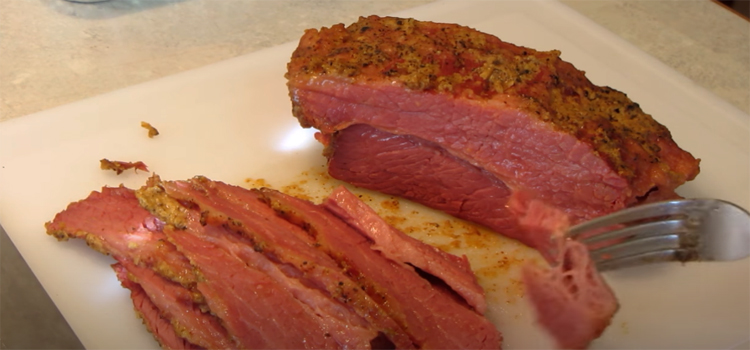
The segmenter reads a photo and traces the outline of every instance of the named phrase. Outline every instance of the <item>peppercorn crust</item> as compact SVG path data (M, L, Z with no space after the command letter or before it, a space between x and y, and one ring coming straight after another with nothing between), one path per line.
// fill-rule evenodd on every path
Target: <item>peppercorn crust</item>
M520 108L559 131L567 133L588 144L622 177L635 184L657 172L664 176L666 182L678 185L694 178L699 172L699 161L675 144L668 129L656 121L623 93L608 87L596 86L587 79L585 73L559 58L560 52L556 50L545 52L506 43L495 37L464 26L419 21L403 18L370 16L346 27L342 24L319 30L308 30L303 37L288 66L287 79L328 76L360 83L387 80L411 90L458 96L469 99L482 100L516 98ZM293 101L293 114L304 121L304 110Z

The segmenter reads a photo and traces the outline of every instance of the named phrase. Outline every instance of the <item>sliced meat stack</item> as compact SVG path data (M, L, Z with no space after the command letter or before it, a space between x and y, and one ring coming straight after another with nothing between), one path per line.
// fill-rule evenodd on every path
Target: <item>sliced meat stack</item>
M667 130L620 91L592 84L579 69L560 59L558 51L543 52L506 43L497 38L463 26L419 21L412 19L370 16L346 27L341 24L319 30L307 30L291 58L286 75L294 114L303 126L319 129L318 140L325 144L331 176L356 185L413 200L483 225L535 247L506 206L512 193L522 191L568 214L572 224L646 201L676 197L675 188L698 175L700 162L678 147Z
M227 348L300 349L438 348L498 349L502 339L500 333L483 315L486 306L483 292L464 257L453 256L411 238L389 226L358 198L343 188L338 189L324 204L318 205L268 189L246 189L199 177L184 181L164 181L152 176L147 185L136 191L122 187L106 187L83 200L72 204L47 224L47 232L59 239L80 238L100 252L111 255L117 262L113 267L122 285L130 290L135 310L162 347L173 349Z

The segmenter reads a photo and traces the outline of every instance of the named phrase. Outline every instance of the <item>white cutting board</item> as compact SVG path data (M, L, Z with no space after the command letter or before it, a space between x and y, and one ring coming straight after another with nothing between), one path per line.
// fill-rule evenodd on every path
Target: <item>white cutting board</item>
M0 123L0 223L86 348L153 348L157 346L133 315L132 305L108 265L114 261L87 248L80 242L59 243L44 233L43 225L70 202L81 198L104 185L140 186L149 174L129 172L120 176L98 170L98 159L142 160L165 179L183 179L199 174L238 185L247 177L273 179L273 183L282 183L324 161L310 131L300 129L291 112L284 79L285 65L296 43L291 43L10 121ZM750 118L651 57L557 2L469 2L447 1L409 10L399 14L417 19L459 23L496 35L506 41L543 50L557 49L597 84L610 86L625 92L670 129L678 143L702 160L699 178L679 190L686 196L722 198L750 208L750 147L748 143ZM604 335L591 346L598 348L731 348L750 339L750 260L736 262L686 265L669 264L612 272L605 275L618 296L622 307ZM505 333L508 347L538 347L539 342L520 332ZM163 134L150 140L138 123L143 120L154 124Z

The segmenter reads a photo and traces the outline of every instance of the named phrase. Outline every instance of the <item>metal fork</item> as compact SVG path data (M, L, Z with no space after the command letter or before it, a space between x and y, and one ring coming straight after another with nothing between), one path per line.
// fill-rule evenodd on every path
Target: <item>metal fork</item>
M610 270L651 263L673 261L721 261L741 259L750 255L750 213L736 205L726 201L715 199L683 199L651 203L626 209L573 226L569 230L568 236L585 244L589 247L592 259L600 271Z

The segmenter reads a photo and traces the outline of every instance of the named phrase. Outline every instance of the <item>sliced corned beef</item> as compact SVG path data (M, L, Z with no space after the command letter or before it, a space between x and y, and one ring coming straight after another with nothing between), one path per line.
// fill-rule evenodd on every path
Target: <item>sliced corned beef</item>
M201 210L201 221L205 224L225 226L246 238L252 247L283 267L286 274L297 278L307 285L325 291L328 296L341 303L366 320L398 348L413 348L414 346L404 330L366 293L362 291L361 286L343 273L335 261L315 247L314 240L300 228L277 216L275 211L259 200L259 195L245 189L200 177L196 177L188 181L155 181L137 192L143 203L152 203L152 207L158 208L171 207L173 211L162 213L166 222L177 222L184 225L188 223L189 210L178 203L183 202L195 206ZM164 201L171 201L177 204L172 206L160 205Z
M395 135L411 135L443 148L445 152L489 173L512 190L529 191L546 203L565 211L576 222L604 214L644 201L675 197L674 189L698 173L698 161L677 146L666 128L657 122L624 94L611 88L594 86L583 73L559 58L559 51L542 52L506 43L493 36L460 25L422 22L411 19L369 16L347 27L340 25L305 32L288 65L287 78L294 114L303 126L320 129L322 141L355 124L365 124ZM427 163L426 168L414 170L419 173L441 170L440 166ZM368 176L362 171L362 185L367 188ZM448 187L440 191L459 191ZM439 182L422 186L440 186Z
M499 348L502 339L495 326L479 313L485 306L484 296L465 257L457 257L428 246L390 228L371 209L358 206L359 198L340 188L328 205L339 217L324 207L267 189L249 190L200 177L185 181L162 181L155 175L137 192L122 187L107 188L71 205L47 225L48 233L60 239L82 238L100 252L113 255L118 262L113 266L122 285L130 290L135 309L161 346L170 349L228 348L339 348L348 349L387 348ZM378 234L367 230L384 230Z
M211 241L221 238L221 234L231 234L225 228L208 225L203 227L200 222L200 213L196 212L186 218L187 227L184 231L166 227L164 232L180 251L188 257L202 277L197 287L203 294L212 312L220 318L232 337L241 348L258 349L313 349L336 348L337 344L298 300L287 290L261 271L248 266L242 260Z
M274 191L264 189L262 193L276 210L287 219L304 227L320 249L326 252L341 265L344 270L406 330L418 348L431 348L456 349L460 348L483 349L499 348L502 337L493 324L472 309L449 289L431 284L408 265L384 258L373 246L371 241L324 208L302 200Z
M273 210L260 200L258 194L239 187L201 177L196 177L188 181L163 182L161 185L169 195L175 198L193 203L203 211L203 221L228 226L248 239L256 250L261 251L270 258L286 267L285 272L298 278L306 284L320 289L336 300L351 308L353 312L364 318L383 334L398 348L412 348L413 344L403 329L383 311L381 307L362 291L359 285L342 273L337 265L332 259L315 248L314 241L300 228L277 216Z
M130 290L134 308L148 330L162 347L168 349L176 349L195 350L202 348L190 343L178 335L168 319L163 318L159 309L154 305L140 286L140 285L129 279L127 270L119 264L112 265L122 286Z
M225 328L221 325L220 320L210 313L204 313L200 306L193 303L193 292L176 283L169 281L158 275L151 269L140 267L129 261L120 261L119 263L130 276L133 282L137 283L152 303L160 312L161 317L166 320L174 327L176 334L191 343L206 349L229 349L237 346L229 336Z
M84 239L90 247L102 253L111 255L118 260L128 260L153 269L162 276L186 286L194 285L196 279L188 260L176 250L174 246L165 240L165 236L160 232L156 218L139 205L133 190L123 187L105 187L99 192L93 191L86 199L72 203L63 211L57 214L54 219L46 224L47 234L55 236L59 241L74 238Z
M134 303L144 305L142 312L144 320L151 317L149 313L152 308L159 309L159 320L151 318L150 323L159 327L160 334L165 332L162 323L174 328L174 332L188 342L204 348L228 348L234 346L223 328L213 316L203 313L203 296L194 289L196 277L187 259L169 242L161 231L161 222L140 206L133 190L123 187L104 187L101 192L94 191L85 199L71 204L46 225L48 233L61 240L72 238L84 239L91 247L102 253L112 255L118 262L115 269L118 273L123 269L138 281L121 281L124 287L131 289ZM154 333L162 344L173 344L171 340L162 340Z
M371 248L380 252L387 258L399 263L412 265L427 273L439 278L465 299L478 313L484 314L486 307L484 292L477 282L476 278L470 268L468 260L465 256L461 257L446 253L407 235L394 228L377 215L375 211L342 186L334 190L328 198L323 203L324 207L374 242Z
M301 281L295 278L299 273L292 272L290 276L284 273L289 272L288 267L282 264L278 265L270 260L262 253L256 251L246 238L213 225L206 225L201 236L204 240L211 242L233 256L244 262L248 267L259 271L265 274L302 304L305 305L304 310L313 321L342 348L349 349L367 349L371 347L371 342L378 337L378 331L369 325L367 321L357 315L345 306L330 298L319 289L304 285Z

